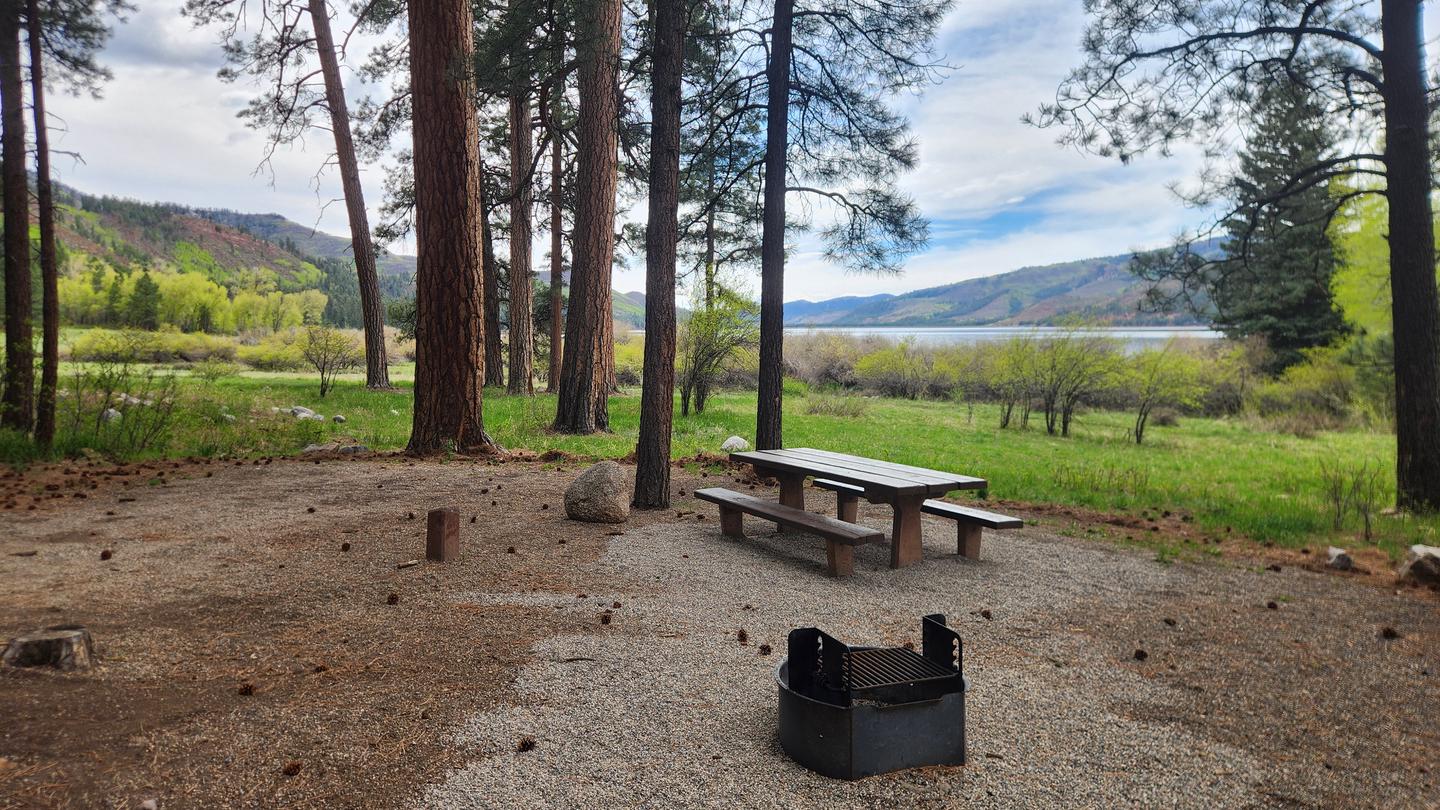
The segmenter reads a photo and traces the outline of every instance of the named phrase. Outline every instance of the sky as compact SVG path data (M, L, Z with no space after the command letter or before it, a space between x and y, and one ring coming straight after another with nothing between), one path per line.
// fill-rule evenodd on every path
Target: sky
M1035 265L1114 254L1161 245L1204 216L1185 207L1168 188L1195 176L1202 163L1195 150L1183 150L1170 159L1143 158L1128 165L1056 146L1056 133L1021 124L1021 116L1053 97L1058 82L1080 59L1079 43L1085 16L1076 0L971 0L959 3L943 25L937 49L954 69L921 96L896 101L910 116L921 149L918 169L900 181L931 222L931 243L926 251L910 258L900 276L856 275L826 263L814 238L794 239L786 275L787 301L915 290ZM257 91L251 84L224 82L215 75L222 64L217 31L196 29L178 13L181 0L139 0L100 58L115 74L100 100L54 95L48 104L66 129L52 134L52 148L77 152L84 162L56 156L58 179L89 193L258 213L273 212L333 234L349 234L343 204L326 205L339 195L339 177L333 170L316 177L332 148L328 131L315 131L306 143L275 155L272 172L255 172L265 149L261 135L244 127L235 115ZM362 166L362 179L373 226L383 194L383 165ZM643 260L615 273L616 289L644 289ZM351 74L346 80L352 108L369 89ZM360 56L368 42L356 40L351 54ZM394 252L412 252L413 246L400 243Z

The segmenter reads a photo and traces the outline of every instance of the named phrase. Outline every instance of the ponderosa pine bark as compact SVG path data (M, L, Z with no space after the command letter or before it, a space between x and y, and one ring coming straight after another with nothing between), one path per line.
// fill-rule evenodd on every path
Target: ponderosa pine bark
M531 176L533 153L530 106L527 87L518 80L513 84L509 105L510 186L509 293L509 372L507 391L512 394L533 394L533 297L532 264L532 216L533 200Z
M1435 268L1434 229L1430 192L1432 181L1429 147L1429 113L1423 52L1422 3L1412 0L1381 0L1384 49L1381 58L1385 88L1385 146L1396 392L1397 468L1397 497L1400 508L1427 511L1440 510L1440 329Z
M58 383L58 335L59 331L58 276L47 122L45 108L42 32L38 0L27 0L28 39L31 73L32 109L35 129L37 202L40 237L40 258L42 278L42 344L41 375L35 427L35 441L42 451L48 452L53 444L56 425L56 394Z
M472 18L469 0L410 0L408 8L417 261L416 362L412 432L407 452L422 456L447 451L489 451L496 447L484 430L483 411L484 351L484 313L481 233L475 226L482 212L478 133L474 90Z
M640 425L636 452L637 464L633 501L637 508L667 508L670 504L670 459L674 400L676 333L675 281L677 260L683 57L686 0L655 0L652 6L654 15L654 40L651 83L651 140L646 255L647 266L644 352Z
M384 305L379 286L374 245L370 230L358 168L358 162L350 126L350 119L329 18L327 0L309 0L309 9L325 86L326 102L330 117L350 229L362 311L367 387L373 389L389 389L388 362L384 329Z
M762 266L759 371L757 410L756 447L761 450L782 448L783 342L783 288L785 264L785 202L787 183L788 123L794 0L776 0L768 66L767 139L763 201L761 262Z
M618 122L616 75L621 39L621 4L619 0L593 0L583 5L578 44L580 107L579 111L575 225L573 234L571 283L562 366L554 428L560 432L586 434L608 429L608 402L613 374L613 359L610 288L614 246L614 222L616 209Z
M485 370L484 385L494 387L503 387L505 383L500 311L501 299L499 288L499 271L493 244L493 229L490 222L491 204L482 179L479 228L482 242L482 267L484 300ZM481 174L483 179L484 167L482 162Z
M550 287L549 292L550 314L549 334L550 338L550 352L546 391L553 394L557 389L562 369L564 320L563 229L563 170L564 138L558 122L559 99L563 92L563 72L556 81L557 87L550 97L548 107L543 98L541 104L550 141L551 157L550 178Z
M33 427L34 363L29 224L29 199L25 126L25 105L20 43L21 23L21 4L13 2L0 3L0 127L0 158L3 162L3 184L6 360L3 409L0 413L0 425L28 434Z

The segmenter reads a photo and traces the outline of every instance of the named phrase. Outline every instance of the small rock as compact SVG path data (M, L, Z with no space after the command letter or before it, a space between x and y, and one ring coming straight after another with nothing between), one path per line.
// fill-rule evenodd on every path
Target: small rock
M723 442L720 449L725 452L742 452L748 450L750 446L747 440L737 435L732 435Z
M1338 547L1330 546L1327 551L1328 560L1327 564L1330 568L1343 571L1350 571L1353 567L1353 560L1346 550Z
M158 810L158 801L154 798L143 801L140 805L140 810Z
M1406 562L1402 565L1399 571L1400 576L1422 584L1440 583L1440 547L1417 544L1410 547Z
M361 444L354 445L348 445L340 448L339 453L350 455L368 452L371 450L368 446Z
M586 470L569 486L564 494L565 511L568 518L582 522L623 523L628 519L630 499L625 473L615 461L605 461L594 465Z
M339 424L343 424L348 420L343 415L337 414L332 417L332 422Z
M291 407L289 411L291 415L297 418L309 418L315 416L315 412L312 410L305 407L296 405Z
M101 417L103 421L108 422L116 421L122 418L121 412L113 408L107 408L102 413Z

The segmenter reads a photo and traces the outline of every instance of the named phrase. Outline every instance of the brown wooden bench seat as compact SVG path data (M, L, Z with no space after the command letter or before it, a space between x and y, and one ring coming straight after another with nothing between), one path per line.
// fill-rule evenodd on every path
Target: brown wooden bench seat
M1023 520L1013 517L938 500L932 499L925 501L921 507L922 513L950 519L957 521L957 553L971 559L980 559L982 528L1002 529L1019 528L1023 526Z
M1000 529L1019 528L1023 526L1023 521L1017 518L933 499L922 502L921 513L957 520L957 553L972 559L979 559L982 532L984 528ZM837 515L842 520L854 523L858 518L858 503L864 492L863 488L842 482L817 478L812 481L814 487L835 492L837 496Z
M826 539L827 557L827 569L832 576L846 576L853 573L853 547L858 544L884 541L883 532L867 527L812 513L730 490L717 487L697 490L693 493L697 498L719 505L721 532L730 537L744 537L742 515L746 514L772 521L781 526L818 535Z

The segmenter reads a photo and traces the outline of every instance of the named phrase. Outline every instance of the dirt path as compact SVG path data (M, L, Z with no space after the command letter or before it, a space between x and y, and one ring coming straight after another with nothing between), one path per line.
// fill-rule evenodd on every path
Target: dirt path
M393 806L465 754L447 745L446 730L475 709L505 698L534 641L558 632L585 633L598 625L598 617L454 600L458 591L578 592L587 588L610 528L565 522L559 495L574 473L543 464L428 463L415 466L401 458L230 464L153 464L118 469L82 463L3 482L16 508L0 513L0 576L6 595L0 607L0 637L55 624L78 623L93 629L104 666L92 675L60 675L5 668L0 677L0 806L135 806L156 797L162 806ZM463 554L460 563L397 569L396 564L423 556L424 512L441 505L461 508Z
M0 669L0 806L134 806L151 797L170 807L623 806L970 805L989 806L1433 806L1440 755L1431 709L1440 697L1440 619L1430 598L1282 566L1158 564L1149 556L1028 529L988 539L983 563L955 559L950 525L928 524L925 562L890 572L878 547L863 550L853 580L824 578L821 544L786 535L740 544L719 538L711 508L687 497L699 478L678 474L676 511L636 516L623 532L564 521L559 495L578 468L560 463L423 463L378 459L153 465L118 469L83 463L0 480L0 636L72 621L93 628L104 667L83 676ZM948 612L966 639L972 764L963 769L934 769L846 784L820 779L791 765L775 748L773 667L788 628L813 623L854 642L917 640L919 614ZM422 554L425 510L446 504L463 510L461 562L396 569ZM867 507L865 519L883 524L883 509Z

